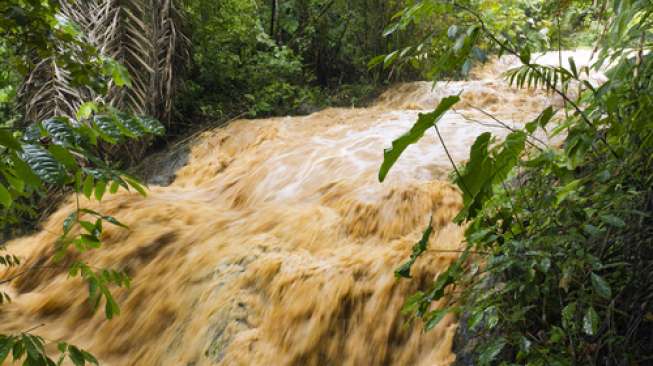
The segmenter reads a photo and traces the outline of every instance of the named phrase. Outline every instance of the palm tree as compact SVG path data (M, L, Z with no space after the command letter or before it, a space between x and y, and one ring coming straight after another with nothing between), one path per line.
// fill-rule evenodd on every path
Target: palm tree
M118 88L109 84L109 91L104 98L105 102L123 111L144 115L151 115L170 125L174 95L178 87L179 77L189 59L190 42L183 30L183 16L181 10L173 0L60 0L60 15L79 26L87 42L97 48L100 54L114 59L124 65L130 75L132 82L131 88ZM72 86L69 72L51 57L38 61L24 82L21 93L27 121L38 121L57 115L73 116L82 102L99 98L90 88L77 88Z

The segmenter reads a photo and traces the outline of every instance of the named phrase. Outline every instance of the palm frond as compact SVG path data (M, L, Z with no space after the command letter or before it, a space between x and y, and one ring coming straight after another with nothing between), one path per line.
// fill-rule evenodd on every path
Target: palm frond
M95 47L101 56L112 58L124 65L130 75L132 82L131 88L119 88L111 84L106 96L95 95L90 88L73 86L67 71L52 58L41 60L25 80L21 90L21 96L28 120L36 121L57 115L74 116L77 108L83 101L103 97L104 102L126 112L142 115L151 115L170 124L174 96L179 82L179 77L189 59L190 41L183 29L184 16L173 0L81 0L71 1L61 0L61 15L78 25L82 31L85 41ZM66 45L58 45L62 53Z

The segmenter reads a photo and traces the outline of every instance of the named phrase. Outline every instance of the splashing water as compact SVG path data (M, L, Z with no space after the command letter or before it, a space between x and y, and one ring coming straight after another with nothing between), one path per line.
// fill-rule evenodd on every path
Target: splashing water
M540 91L518 91L508 87L499 74L516 61L504 57L474 72L474 80L435 84L424 82L399 85L385 93L373 107L362 109L328 109L310 116L238 121L202 135L192 149L190 160L170 187L153 187L146 198L125 191L108 197L101 203L83 201L82 205L112 216L129 225L129 230L105 226L102 248L81 256L93 266L126 270L133 278L132 288L114 291L123 313L110 321L105 320L101 311L94 314L86 300L86 288L79 279L68 279L65 268L45 268L19 277L6 287L15 302L0 309L0 332L20 331L44 323L36 332L48 341L67 340L88 349L107 365L450 365L456 359L451 349L457 324L451 315L427 334L419 322L412 324L400 313L405 297L434 279L456 256L463 237L462 230L450 222L462 205L459 192L446 181L451 165L434 131L406 151L382 185L376 179L384 147L411 127L420 112L434 108L443 96L461 93L463 100L439 122L439 129L454 161L464 161L476 136L487 130L500 137L509 132L475 108L488 112L514 126L533 118L550 104L560 102ZM9 243L8 250L23 258L24 268L47 265L64 220L75 207L70 199L44 224L41 233ZM432 213L435 229L428 252L415 264L413 281L395 280L393 270L405 261Z

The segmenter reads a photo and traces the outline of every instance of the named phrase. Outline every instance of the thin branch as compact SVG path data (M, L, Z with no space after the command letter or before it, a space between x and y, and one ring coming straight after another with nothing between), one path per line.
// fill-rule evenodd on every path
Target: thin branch
M19 332L22 333L29 333L33 331L46 325L45 323L41 323L41 324L34 326L26 330Z
M597 129L581 108L562 91L558 89L556 85L552 84L550 80L544 78L540 70L529 62L521 62L535 73L546 83L548 88L556 93L578 113L583 121L596 133ZM519 57L519 52L511 48L497 38L487 27L482 17L474 11L467 7L454 2L454 6L469 13L476 18L485 34L504 51L512 55ZM611 147L603 135L598 134L598 138L605 144L609 151L613 154L615 158L620 158L618 154Z
M467 186L466 186L465 182L452 157L440 133L436 123L434 126L437 135L444 149L447 156L455 171L455 172L459 179L461 183L461 185L463 189L467 195L472 196L471 192Z
M506 123L500 120L496 117L480 108L473 106L471 106L471 108L481 113L490 118L512 132L516 132L519 131L511 127ZM531 134L528 135L538 142L545 146L547 146L547 144L543 141L535 136ZM542 151L542 148L534 144L530 141L526 140L527 143L541 151Z
M34 270L39 269L57 269L66 268L62 266L55 266L51 265L47 266L38 266L34 265L26 270L18 273L17 274L6 279L0 281L0 285L2 285L10 282Z

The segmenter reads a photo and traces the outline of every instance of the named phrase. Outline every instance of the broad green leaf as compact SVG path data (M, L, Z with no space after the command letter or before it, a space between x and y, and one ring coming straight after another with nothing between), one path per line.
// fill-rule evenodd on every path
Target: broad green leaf
M600 276L594 273L591 273L591 280L593 287L598 294L602 297L606 299L611 299L612 295L611 289L607 281Z
M493 175L492 184L497 184L502 182L506 179L508 175L517 164L519 162L519 158L525 146L525 142L527 137L525 133L521 131L516 131L509 134L502 145L502 149L497 155L495 159Z
M4 175L8 182L17 192L24 193L25 184L24 180L15 176L12 171L13 170L7 170L3 171Z
M128 71L123 65L114 60L110 59L105 61L106 69L111 76L116 86L121 87L125 86L130 87L132 86L132 82Z
M23 152L21 155L24 161L28 164L31 169L39 178L48 183L55 184L61 184L65 176L64 168L48 151L37 145L28 144L23 146Z
M75 159L71 153L65 148L59 145L52 144L48 148L48 150L53 157L71 171L75 171L78 167Z
M105 141L111 144L115 144L122 140L122 134L120 130L116 125L115 121L111 117L104 115L96 115L93 119L93 123L99 133L100 137Z
M604 222L610 225L618 228L622 228L626 227L626 223L620 218L616 216L608 214L607 214L599 216L601 217L599 218Z
M416 143L422 138L427 129L435 125L444 114L455 104L460 100L460 96L450 96L443 99L438 106L433 112L425 114L420 114L418 120L413 127L409 131L392 142L392 147L384 150L384 159L379 172L379 181L383 182L389 171L409 145Z
M10 193L5 186L1 183L0 184L0 202L5 208L9 208L12 204L13 200L11 195Z
M8 130L1 128L0 129L0 146L4 146L11 149L16 150L21 150L21 145L12 135Z
M529 123L525 126L527 131L532 134L538 126L544 129L549 122L552 118L554 116L555 112L551 106L550 106L543 111L542 111L536 119Z
M556 195L556 205L558 205L565 200L570 196L576 192L577 192L577 190L581 185L582 181L577 179L570 182L558 190L557 194Z
M583 318L583 331L590 336L595 335L598 330L600 320L597 313L593 307L589 307L585 314Z
M154 118L148 117L135 117L138 121L142 127L145 132L158 136L161 136L165 134L165 128L161 122Z
M79 108L76 115L79 120L89 118L95 111L97 114L98 108L97 104L91 101L87 101L82 104Z
M64 117L56 117L45 120L42 124L43 128L56 144L65 145L75 145L75 134L71 126L70 126L68 118Z

